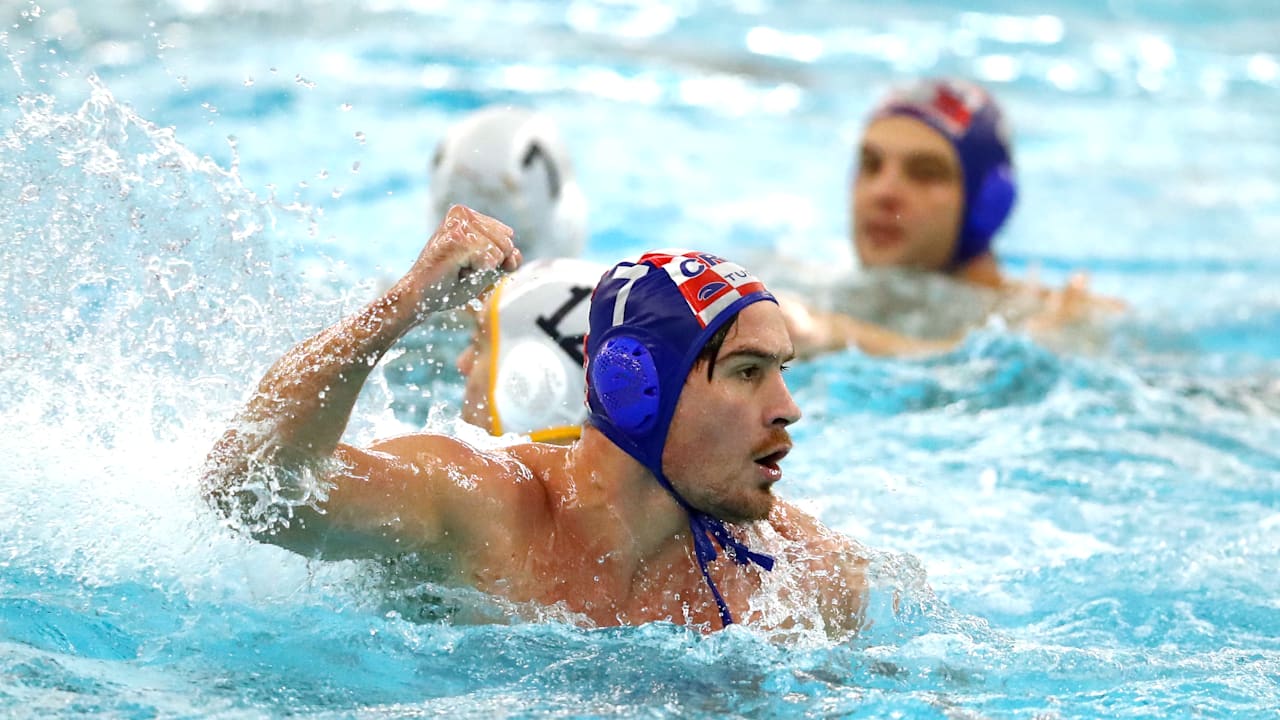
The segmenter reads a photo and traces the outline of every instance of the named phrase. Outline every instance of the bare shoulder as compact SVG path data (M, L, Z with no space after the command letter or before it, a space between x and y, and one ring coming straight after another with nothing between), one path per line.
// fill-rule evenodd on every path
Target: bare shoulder
M372 444L365 453L380 457L395 467L394 474L400 476L401 480L433 494L434 500L448 503L450 507L501 514L506 510L523 514L534 513L545 503L544 473L529 461L528 454L520 445L495 448L479 448L453 436L419 433L384 439ZM414 487L403 487L411 492Z
M330 477L332 485L323 515L311 524L316 527L323 525L328 535L339 535L347 547L325 547L329 554L365 555L414 550L456 553L460 559L476 548L492 548L495 552L543 532L550 517L542 478L511 448L482 449L447 435L417 433L380 440L365 448L341 444L334 455L341 469Z
M846 546L853 547L854 543L848 538L829 529L815 517L790 503L780 500L775 503L768 520L775 530L783 537L791 541L815 547L829 547L834 550Z
M784 538L796 544L802 552L796 560L804 565L806 582L812 585L810 589L820 601L822 611L831 627L854 631L860 626L867 585L868 557L862 546L851 538L828 528L812 515L789 503L778 500L768 520L776 532Z

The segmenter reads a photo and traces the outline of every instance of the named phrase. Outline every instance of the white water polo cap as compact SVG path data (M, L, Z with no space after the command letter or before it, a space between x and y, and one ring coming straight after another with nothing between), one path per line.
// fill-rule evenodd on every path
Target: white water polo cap
M606 269L603 265L571 258L534 260L504 278L495 286L488 304L490 359L488 397L493 434L519 433L541 442L559 442L578 438L587 412L585 396L584 337L588 329L590 297L597 281Z
M586 201L576 179L571 159L554 121L548 115L523 108L496 106L475 111L450 127L438 145L432 163L430 194L432 222L438 224L452 204L461 204L506 223L514 230L516 243L526 259L578 256L584 246L586 230Z

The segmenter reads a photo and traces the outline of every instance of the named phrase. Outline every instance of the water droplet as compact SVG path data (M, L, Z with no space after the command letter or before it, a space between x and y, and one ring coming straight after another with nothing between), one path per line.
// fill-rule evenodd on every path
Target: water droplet
M321 169L317 174L317 179L326 179L330 176L326 169Z
M244 87L252 87L255 81L251 76L247 76L243 82Z
M331 191L331 196L333 199L337 199L341 197L344 192L342 188L334 188L332 192Z
M350 111L353 107L351 103L341 103L340 108L343 112Z
M362 145L366 142L366 134L362 131L357 131L354 135L355 139Z
M19 202L25 204L38 200L40 195L40 190L38 186L34 184L29 184L24 186L19 197Z
M356 161L352 163L351 172L353 173L358 173L361 165L360 161Z

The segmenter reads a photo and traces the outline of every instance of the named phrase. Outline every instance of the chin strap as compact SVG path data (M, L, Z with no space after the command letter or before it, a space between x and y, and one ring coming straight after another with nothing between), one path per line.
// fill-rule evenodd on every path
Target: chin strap
M722 521L707 514L693 509L682 502L689 514L690 526L694 539L695 553L699 568L718 605L721 620L724 627L734 623L731 612L711 576L707 565L718 557L715 544L719 544L728 557L740 565L754 563L766 571L772 571L775 561L772 556L750 550L746 545L735 539Z
M734 623L730 610L709 572L708 564L718 558L717 543L732 560L741 565L754 563L766 571L772 571L776 560L769 555L752 551L743 543L735 539L724 522L704 512L695 509L676 491L657 463L650 463L640 460L660 484L687 514L694 543L695 555L700 571L718 606L721 621L724 628ZM646 456L639 444L628 435L620 430L607 418L593 413L588 421L616 445L633 457L639 459Z

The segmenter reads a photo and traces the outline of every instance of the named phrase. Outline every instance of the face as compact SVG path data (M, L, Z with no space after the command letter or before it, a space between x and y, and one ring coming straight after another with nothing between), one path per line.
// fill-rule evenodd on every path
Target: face
M456 359L456 367L465 379L465 384L461 416L464 421L492 432L493 422L488 403L488 390L490 383L492 344L490 340L491 334L488 321L488 304L486 301L484 310L474 313L476 327L469 344Z
M696 364L685 383L675 411L663 456L663 468L676 491L696 508L725 520L739 522L766 518L773 504L772 485L783 477L779 464L792 446L786 427L800 419L800 411L787 389L782 373L794 353L780 308L770 301L755 302L740 312L717 357L711 379L707 379L707 364Z
M945 137L918 119L907 116L890 116L873 121L864 136L851 199L855 248L863 267L899 266L931 271L946 271L957 244L964 199L963 173L956 150Z

